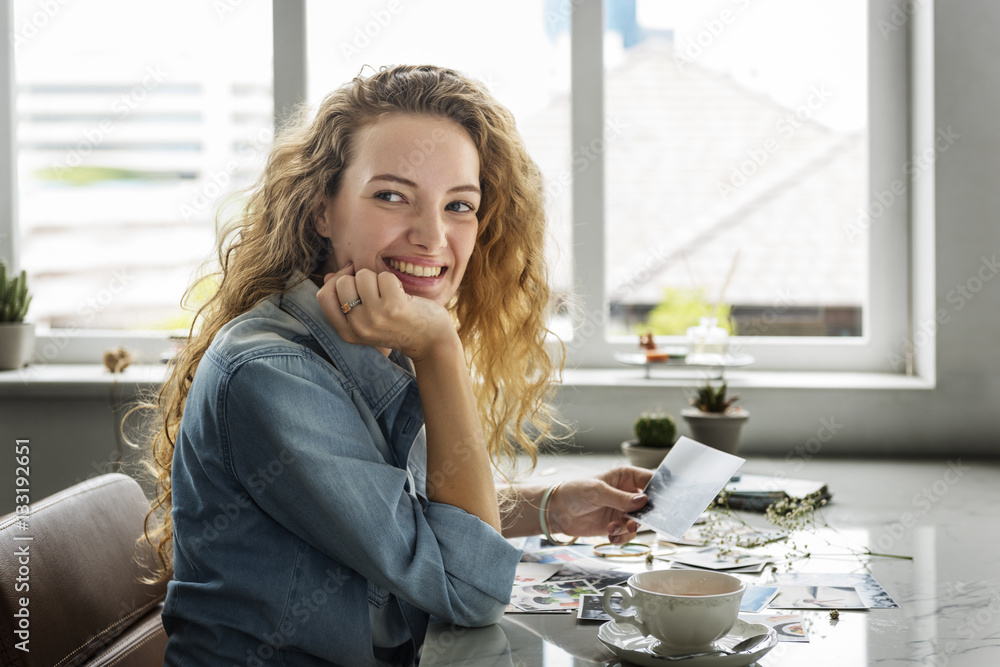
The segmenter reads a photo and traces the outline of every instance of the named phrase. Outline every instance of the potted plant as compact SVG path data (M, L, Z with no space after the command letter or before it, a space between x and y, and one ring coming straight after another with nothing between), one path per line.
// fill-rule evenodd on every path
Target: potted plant
M633 428L636 438L622 443L621 449L633 465L649 468L656 468L677 439L677 428L675 420L670 414L663 412L643 413L635 422Z
M737 396L727 397L727 385L724 379L719 387L715 387L710 379L695 390L695 394L690 400L692 407L686 408L681 413L691 431L694 440L728 453L734 454L738 446L742 426L749 419L750 413L746 410L733 404L741 397Z
M19 276L7 279L7 266L0 262L0 370L14 370L23 367L31 358L34 346L34 324L23 322L32 298L28 293L26 273L22 270Z

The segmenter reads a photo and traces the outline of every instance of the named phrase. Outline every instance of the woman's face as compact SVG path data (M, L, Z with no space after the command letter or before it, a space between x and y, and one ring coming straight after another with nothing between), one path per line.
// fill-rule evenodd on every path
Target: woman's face
M476 240L480 200L478 151L465 130L454 121L434 116L392 113L359 131L352 141L353 157L342 174L339 192L335 197L324 199L317 225L320 235L331 239L333 254L322 269L330 273L352 261L356 271L365 267L379 273L387 271L397 276L408 294L428 298L444 306L456 295Z

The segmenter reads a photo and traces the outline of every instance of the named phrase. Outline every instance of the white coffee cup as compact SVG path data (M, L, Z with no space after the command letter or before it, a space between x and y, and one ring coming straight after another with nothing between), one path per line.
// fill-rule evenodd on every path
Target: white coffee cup
M736 577L718 572L691 570L657 570L636 574L630 577L626 586L609 586L604 591L603 608L616 622L634 625L642 634L654 637L662 642L666 648L693 651L708 649L712 642L725 636L735 623L746 584ZM621 614L611 608L611 598L617 594L621 595L621 610L636 609L632 614Z

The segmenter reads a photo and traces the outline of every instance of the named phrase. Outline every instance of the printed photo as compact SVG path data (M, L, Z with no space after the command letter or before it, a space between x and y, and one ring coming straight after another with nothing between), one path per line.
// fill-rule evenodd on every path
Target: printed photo
M803 609L867 609L854 587L814 586L786 586L782 585L773 601L769 605L769 609L786 609L790 608Z
M522 562L517 565L514 582L514 585L535 583L545 581L557 573L562 566L555 563L542 563Z
M745 591L741 601L739 611L756 613L761 611L766 608L769 602L774 598L778 591L778 587L774 586L751 586Z
M718 547L711 546L699 549L681 551L670 556L674 563L681 563L704 569L721 570L729 570L746 568L752 566L764 566L770 559L745 553L731 553L721 554Z
M809 642L803 623L803 616L796 614L784 614L774 615L766 614L741 614L740 618L748 622L761 623L775 630L779 642Z
M704 445L686 437L681 437L666 456L644 490L649 499L648 503L638 511L629 515L637 521L669 536L683 536L742 465L743 459Z
M590 547L583 545L576 547L557 547L540 549L530 553L526 551L522 556L522 562L551 563L563 563L572 562L588 558L588 554Z
M899 608L898 604L871 573L777 573L775 582L781 585L822 585L829 586L854 587L867 608Z
M603 605L603 595L595 595L585 594L580 597L579 605L578 618L582 620L609 621L613 619L605 612ZM618 613L623 613L620 603L621 599L618 595L611 599L611 608Z
M596 590L584 580L575 580L559 582L545 582L527 585L515 586L512 592L511 603L525 611L544 611L567 612L576 611L579 606L579 597L584 594L598 594Z
M597 562L596 566L592 566L593 561L587 560L583 560L563 565L559 571L545 581L551 582L577 580L585 580L598 591L603 591L607 586L624 584L632 574L628 572L609 568L602 562Z

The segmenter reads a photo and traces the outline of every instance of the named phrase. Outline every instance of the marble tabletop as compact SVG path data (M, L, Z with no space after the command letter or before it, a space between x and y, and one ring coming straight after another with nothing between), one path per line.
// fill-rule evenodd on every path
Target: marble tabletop
M829 527L803 536L798 541L813 553L809 558L776 564L777 571L816 572L871 572L901 607L840 612L838 620L831 619L828 611L801 610L809 639L807 643L781 642L757 663L763 667L897 665L976 667L1000 665L1000 518L995 508L1000 507L1000 462L963 460L903 461L809 458L806 450L783 459L749 458L742 472L827 481L834 500L821 513ZM569 667L625 665L596 639L600 622L578 621L575 614L507 614L498 624L484 628L462 628L434 622L428 630L420 666L444 665ZM619 456L570 454L541 457L533 477L556 480L584 475L625 462ZM867 547L872 551L909 556L912 560L852 555ZM775 576L772 570L760 576L742 575L750 583ZM761 521L760 515L745 515L752 523Z

